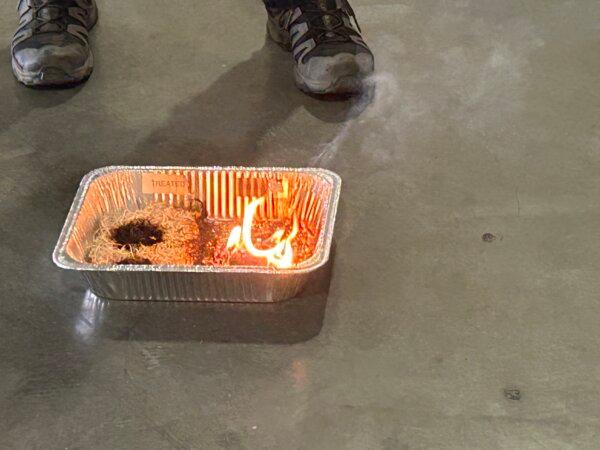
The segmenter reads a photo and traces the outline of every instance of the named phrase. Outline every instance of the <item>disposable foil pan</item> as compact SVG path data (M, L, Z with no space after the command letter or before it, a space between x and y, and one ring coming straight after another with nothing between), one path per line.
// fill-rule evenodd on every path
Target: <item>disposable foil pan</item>
M124 300L201 301L223 302L274 302L295 297L314 272L326 264L329 258L341 181L340 177L331 171L313 168L188 167L112 166L94 170L83 178L53 253L53 260L59 267L80 272L87 281L92 292L102 298ZM202 207L210 218L242 221L244 207L255 197L269 195L267 205L258 213L265 217L277 218L278 204L277 187L281 187L283 180L287 180L289 194L286 200L301 220L310 221L318 233L316 249L310 258L288 269L248 266L164 265L98 265L86 262L85 251L97 228L102 215L112 211L143 209L148 203L159 202L192 210Z

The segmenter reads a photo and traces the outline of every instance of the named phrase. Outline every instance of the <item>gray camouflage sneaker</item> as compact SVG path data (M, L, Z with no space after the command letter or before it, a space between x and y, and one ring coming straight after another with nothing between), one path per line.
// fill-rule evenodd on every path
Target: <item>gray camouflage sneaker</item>
M98 16L95 0L20 0L18 4L20 23L12 41L11 50L13 72L18 80L27 86L52 86L78 83L88 78L93 68L93 57L88 42L88 32L96 23Z
M374 72L374 56L362 38L356 16L347 0L306 0L295 7L284 9L267 8L268 14L267 31L271 38L292 53L296 63L295 70L295 80L299 88L306 92L314 94L348 94L360 92L363 88L364 79Z

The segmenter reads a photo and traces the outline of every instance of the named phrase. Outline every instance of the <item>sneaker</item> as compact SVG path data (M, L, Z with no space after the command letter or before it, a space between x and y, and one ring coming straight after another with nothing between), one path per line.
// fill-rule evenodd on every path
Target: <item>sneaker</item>
M98 15L95 0L20 0L18 4L20 23L12 41L11 50L13 72L19 81L28 86L48 86L78 83L88 78L93 68L93 58L88 41L88 31L95 25Z
M268 14L267 30L270 37L276 42L292 53L296 63L295 70L295 82L301 90L313 94L347 94L360 92L363 87L363 80L374 72L374 57L361 35L361 31L353 11L347 0L306 0L300 6L284 9L267 8Z

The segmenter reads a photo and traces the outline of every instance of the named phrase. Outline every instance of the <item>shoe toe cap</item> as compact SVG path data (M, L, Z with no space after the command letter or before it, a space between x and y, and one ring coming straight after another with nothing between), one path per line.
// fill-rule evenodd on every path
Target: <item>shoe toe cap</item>
M311 58L305 66L306 74L315 78L321 78L324 76L342 76L354 74L367 76L373 72L374 65L372 55L367 53L352 54L350 53L341 53L331 56L315 56Z
M351 78L364 79L373 73L374 69L374 60L373 55L369 52L363 52L355 53L344 52L326 56L312 56L306 63L298 65L298 71L302 77L308 81L328 86L343 78Z
M84 67L89 57L89 49L76 40L72 40L61 37L57 37L54 39L37 40L32 42L25 41L16 46L13 50L13 58L23 71L36 72L48 69L53 69L57 71L61 71L68 75L74 74L83 67Z

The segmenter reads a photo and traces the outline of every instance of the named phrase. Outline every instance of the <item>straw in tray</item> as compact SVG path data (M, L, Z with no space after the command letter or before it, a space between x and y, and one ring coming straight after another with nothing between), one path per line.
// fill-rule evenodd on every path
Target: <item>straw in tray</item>
M201 213L174 208L165 204L151 204L143 209L135 211L127 210L108 214L101 218L99 226L92 242L87 251L87 261L96 264L158 264L192 265L198 260L200 253L200 230L198 224L201 218Z

